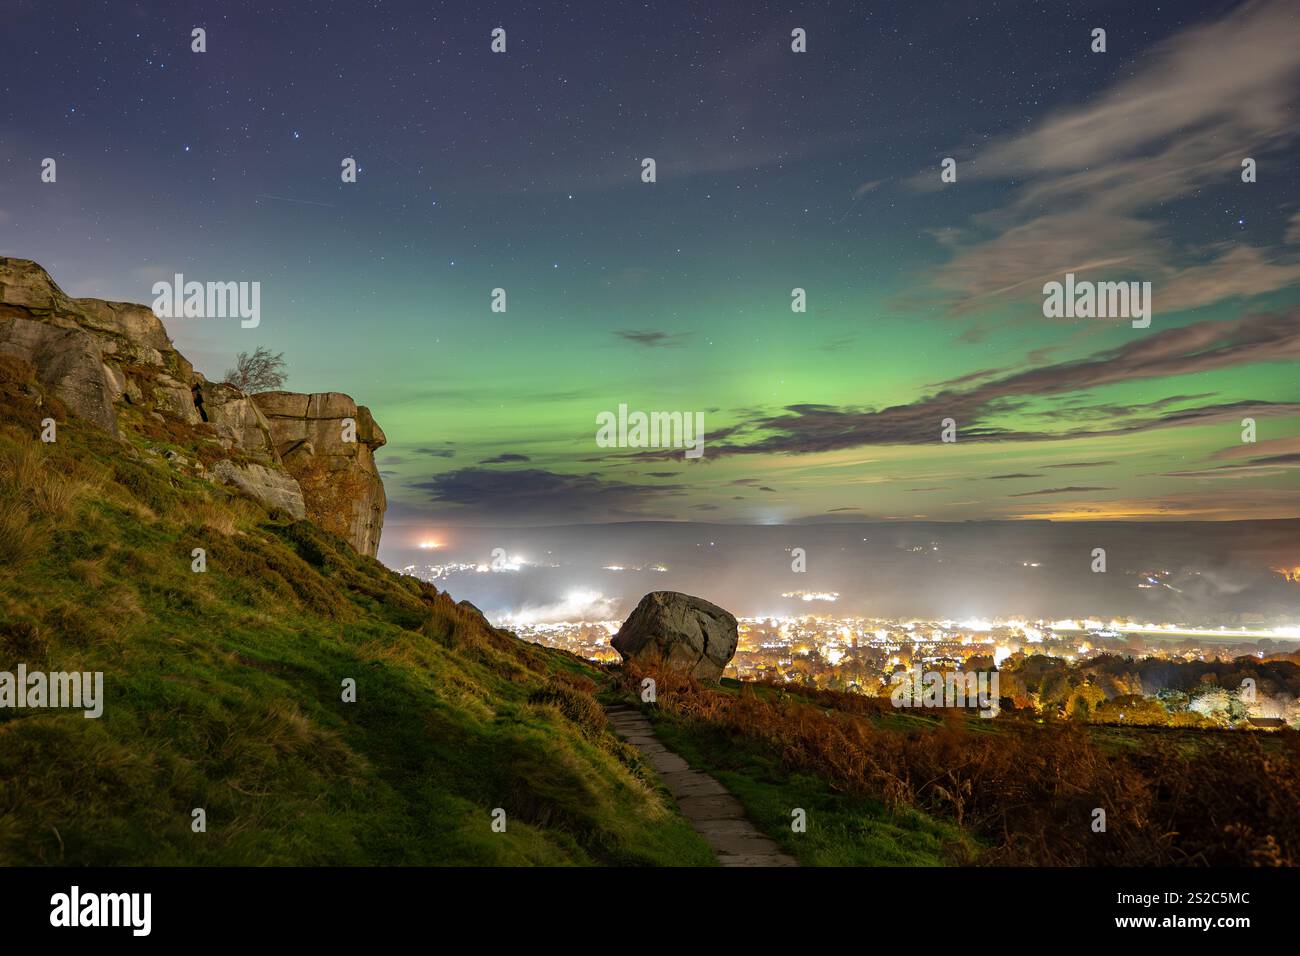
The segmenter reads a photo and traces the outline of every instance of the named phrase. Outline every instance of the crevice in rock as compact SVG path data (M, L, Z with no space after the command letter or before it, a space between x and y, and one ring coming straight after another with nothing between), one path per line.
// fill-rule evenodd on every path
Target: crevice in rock
M196 384L191 386L191 391L194 405L199 414L202 421L207 423L209 420L204 408L200 385Z

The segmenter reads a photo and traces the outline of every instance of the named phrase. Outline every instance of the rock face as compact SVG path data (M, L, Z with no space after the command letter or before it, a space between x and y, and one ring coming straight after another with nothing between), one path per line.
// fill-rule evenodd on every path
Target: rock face
M21 358L34 366L39 382L48 388L76 415L93 422L113 434L117 434L114 404L123 393L123 385L104 362L99 344L94 337L80 330L12 316L0 316L0 352Z
M253 463L237 464L229 460L223 460L216 463L211 470L214 479L224 484L230 485L271 507L278 507L300 520L307 516L303 495L297 482L283 471Z
M349 396L339 393L302 394L286 392L264 392L251 398L268 423L276 452L301 487L310 520L350 541L359 552L373 555L377 552L387 497L372 453L387 442L384 434L366 406L359 406Z
M195 384L191 389L193 402L203 420L209 423L227 449L237 448L245 454L264 462L275 463L278 459L269 424L252 398L233 386L203 381Z
M209 382L174 348L161 321L146 306L68 297L41 266L29 260L0 257L0 354L20 359L34 368L36 381L59 399L72 415L90 421L116 437L126 425L154 440L193 442L202 461L212 465L211 477L261 501L317 523L349 541L360 553L375 555L387 502L372 452L387 440L368 410L341 393L300 394L281 392L250 396L231 386ZM356 442L345 442L342 425L345 418L354 420Z
M698 597L670 591L659 591L646 594L612 640L612 645L627 661L660 658L666 665L686 672L700 680L717 681L735 653L738 640L737 619L726 610Z

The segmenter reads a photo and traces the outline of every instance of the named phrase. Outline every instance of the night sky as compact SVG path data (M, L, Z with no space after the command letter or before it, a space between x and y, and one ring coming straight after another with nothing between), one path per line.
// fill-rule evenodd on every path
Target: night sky
M371 408L390 439L380 456L391 502L385 544L403 545L457 524L541 525L645 518L743 523L905 518L1226 518L1295 516L1300 458L1300 116L1300 7L1293 3L876 2L872 3L288 3L7 0L0 60L0 253L38 260L70 294L148 303L159 278L261 282L262 324L245 330L236 319L168 319L177 347L211 378L259 344L286 353L294 391L345 391ZM596 415L618 408L704 412L708 435L703 460L596 447ZM1044 319L1042 285L1070 271L1080 278L1151 281L1155 308L1149 329L1118 319ZM342 158L358 159L357 183L340 182ZM57 183L40 182L41 158L57 159ZM807 289L807 314L791 313L792 288ZM940 182L942 158L957 159L957 183ZM207 29L207 53L190 52L193 27ZM1092 28L1107 30L1107 53L1090 52ZM943 418L956 419L958 442L939 442ZM1242 158L1257 160L1258 182L1241 182ZM641 182L642 158L657 160L657 183ZM508 312L489 310L495 287L507 289ZM793 28L807 30L807 53L790 51ZM1245 416L1256 418L1258 443L1241 442ZM495 27L507 30L507 52L489 50Z

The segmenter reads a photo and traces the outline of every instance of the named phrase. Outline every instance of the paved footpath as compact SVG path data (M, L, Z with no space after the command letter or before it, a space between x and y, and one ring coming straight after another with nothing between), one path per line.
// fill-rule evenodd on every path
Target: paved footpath
M649 764L657 771L687 819L713 850L721 865L742 867L797 866L795 859L783 852L775 842L763 834L746 818L742 805L711 775L691 768L682 757L666 748L655 735L650 721L638 710L626 705L616 705L605 708L612 728L643 754Z

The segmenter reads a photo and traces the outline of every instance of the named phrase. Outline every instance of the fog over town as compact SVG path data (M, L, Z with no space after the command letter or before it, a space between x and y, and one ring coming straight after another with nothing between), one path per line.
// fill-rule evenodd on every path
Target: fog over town
M398 537L379 556L391 566L436 583L457 598L473 602L500 625L620 619L650 590L678 590L701 595L743 617L793 617L810 614L930 619L1010 618L1039 619L1084 618L1266 631L1300 626L1300 521L1130 523L1094 522L843 523L815 525L749 526L654 522L518 529L467 528L435 529L403 548Z

